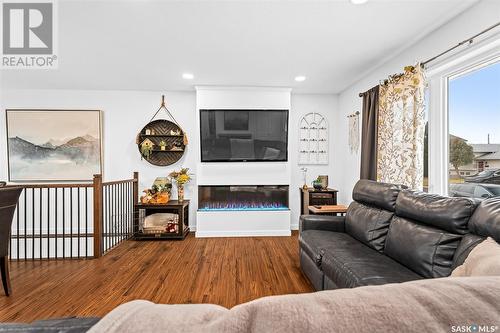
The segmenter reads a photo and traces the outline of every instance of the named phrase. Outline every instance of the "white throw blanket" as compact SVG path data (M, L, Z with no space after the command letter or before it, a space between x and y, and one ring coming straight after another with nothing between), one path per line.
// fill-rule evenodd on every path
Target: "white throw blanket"
M463 329L475 325L490 327L488 332L500 331L500 277L470 277L466 278L449 278L421 280L412 282L326 291L307 294L275 296L261 298L229 309L220 306L208 304L178 305L157 305L147 301L134 301L121 305L103 318L90 332L114 332L118 333L139 332L271 332L275 333L312 332L382 332L386 333L399 332L463 332Z

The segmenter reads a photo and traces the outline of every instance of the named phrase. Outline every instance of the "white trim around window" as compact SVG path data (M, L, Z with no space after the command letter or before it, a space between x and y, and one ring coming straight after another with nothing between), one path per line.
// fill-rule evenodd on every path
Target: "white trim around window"
M429 192L444 195L448 194L449 161L448 116L448 83L450 79L463 75L500 60L500 34L497 34L471 46L464 51L454 55L438 63L427 69L427 76L429 84L429 112L428 116L429 122Z

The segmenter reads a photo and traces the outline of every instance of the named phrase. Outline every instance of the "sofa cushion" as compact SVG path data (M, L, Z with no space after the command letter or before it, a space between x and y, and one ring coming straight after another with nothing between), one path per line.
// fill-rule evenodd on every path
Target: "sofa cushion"
M385 244L384 253L415 272L427 278L447 277L451 272L451 268L454 255L463 235L452 234L436 228L421 224L415 222L401 217L395 216L391 223Z
M353 237L374 249L381 252L384 248L386 236L389 228L390 221L395 213L382 209L368 206L354 201L349 207L346 215L345 226L346 232Z
M456 234L466 234L468 231L467 225L476 207L476 203L472 200L468 198L462 198L456 197L450 198L432 194L407 190L402 190L399 195L396 202L396 215L405 218L412 220Z
M469 228L471 232L477 235L484 237L492 237L495 241L500 242L500 197L496 197L494 198L488 199L481 202L479 206L474 213L469 223Z
M321 230L306 230L301 233L299 239L299 245L302 250L312 259L320 266L322 257L324 252L324 248L328 247L330 243L337 242L339 246L343 246L355 240L345 233L341 233Z
M348 288L369 285L376 285L388 283L396 283L413 280L421 279L422 277L388 257L359 242L346 234L338 233L332 236L332 241L323 250L321 267L326 277L331 280L331 284L340 288Z
M394 212L397 197L401 189L401 186L367 180L359 180L356 184L353 190L353 200L368 205L373 206Z

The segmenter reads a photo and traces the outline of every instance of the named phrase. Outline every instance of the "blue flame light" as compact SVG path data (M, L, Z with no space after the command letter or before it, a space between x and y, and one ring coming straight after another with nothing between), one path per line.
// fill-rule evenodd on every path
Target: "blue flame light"
M285 210L289 210L288 207L280 203L275 202L273 203L244 202L231 203L230 202L214 202L202 204L204 206L199 207L199 211L268 211Z

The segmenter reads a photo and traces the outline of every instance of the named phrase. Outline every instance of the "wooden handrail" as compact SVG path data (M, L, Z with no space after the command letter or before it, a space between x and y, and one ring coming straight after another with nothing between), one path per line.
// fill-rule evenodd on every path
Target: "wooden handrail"
M89 188L93 187L93 183L59 183L55 184L10 184L5 187L13 187L32 188Z

